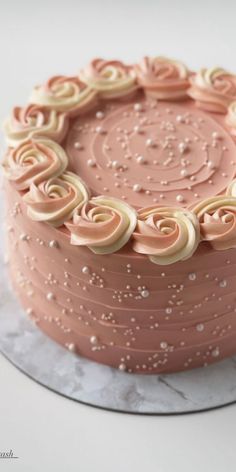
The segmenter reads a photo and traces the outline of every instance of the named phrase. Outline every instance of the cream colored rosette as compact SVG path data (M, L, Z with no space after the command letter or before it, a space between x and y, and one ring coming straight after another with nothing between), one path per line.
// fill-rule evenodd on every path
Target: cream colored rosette
M160 265L168 265L178 261L188 259L195 251L198 245L200 237L198 220L194 214L188 210L174 207L164 207L152 206L138 211L138 219L136 228L133 234L133 250L139 253L148 255L151 261Z
M34 105L29 105L25 108L17 107L14 108L10 117L4 122L4 128L7 144L11 147L15 147L20 143L25 140L41 136L51 139L57 142L61 142L65 136L68 128L68 122L65 115L54 110L50 110L42 106Z
M136 67L137 77L138 83L143 87L146 94L152 97L162 100L179 100L187 97L187 90L190 85L189 82L189 77L190 73L185 65L181 62L172 60L165 57L149 57L145 56L142 60Z
M236 100L236 76L228 72L221 68L211 68L207 69L202 69L195 75L191 79L191 86L188 92L189 96L194 99L199 107L212 112L223 113L227 113L227 108L232 101Z
M101 98L109 99L125 97L134 93L137 89L136 78L136 74L133 68L122 63L122 62L114 60L107 61L102 59L95 59L84 69L79 74L81 80L94 90L96 90Z
M205 241L209 241L214 249L221 250L236 247L236 199L232 196L223 195L209 198L200 202L192 210L196 215L199 220L201 237ZM228 191L234 194L235 190L234 186L228 189Z
M79 112L86 111L95 104L97 93L89 87L77 77L55 76L47 81L44 85L35 87L30 97L30 102L38 105L42 105L54 110L65 113L71 116L76 116Z
M99 196L93 199L88 203L82 207L81 211L75 211L73 217L73 223L65 224L71 233L71 245L88 246L91 251L98 254L111 254L121 249L129 240L135 228L137 219L136 211L126 203L116 198Z
M38 138L40 139L27 140L20 144L15 148L10 148L7 153L4 160L3 165L4 172L8 180L10 180L17 190L24 190L28 189L32 183L37 184L52 177L55 177L63 173L67 167L68 163L68 159L64 150L60 145L53 141L48 139Z
M228 109L227 114L225 118L225 122L230 131L231 135L235 138L236 138L236 101L234 101L229 105Z
M75 208L80 208L89 198L89 190L82 180L75 174L71 172L66 172L59 177L52 178L47 181L42 182L37 185L33 183L31 184L29 192L23 197L26 204L27 204L28 216L33 220L46 222L57 227L62 225L65 221L70 219Z

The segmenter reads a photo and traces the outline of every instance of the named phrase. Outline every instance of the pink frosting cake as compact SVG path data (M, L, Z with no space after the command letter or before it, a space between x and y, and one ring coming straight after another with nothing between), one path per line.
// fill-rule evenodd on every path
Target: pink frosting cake
M88 358L129 372L144 373L174 372L204 366L236 353L236 214L236 76L220 68L206 69L193 73L182 63L161 57L145 57L138 65L125 65L119 61L94 60L75 77L57 76L34 88L27 107L15 107L4 125L8 147L4 159L5 187L10 275L13 285L27 313L41 330L71 351Z

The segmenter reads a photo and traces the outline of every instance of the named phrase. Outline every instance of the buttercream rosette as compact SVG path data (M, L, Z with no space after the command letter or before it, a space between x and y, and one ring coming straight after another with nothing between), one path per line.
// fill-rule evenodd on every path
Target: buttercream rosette
M141 254L146 254L153 263L161 265L168 265L178 261L188 259L195 251L198 245L200 237L198 220L194 214L188 210L174 207L161 207L154 206L142 209L138 213L137 225L133 235L133 250Z
M231 135L235 138L236 138L236 101L234 101L229 105L228 109L227 114L225 118L225 122L230 131Z
M68 159L67 155L62 147L54 141L41 138L24 141L15 148L10 148L7 152L3 164L4 172L8 180L10 180L17 190L27 190L32 183L37 184L52 177L56 177L64 172L68 164Z
M70 116L75 116L81 112L87 111L89 109L95 104L97 94L95 90L88 86L77 77L75 76L71 77L63 76L54 76L48 80L45 84L34 88L30 97L30 102L38 105L47 107L54 110L65 113Z
M196 215L199 221L200 227L201 239L204 241L208 241L214 249L219 250L229 249L236 247L236 198L226 195L211 197L198 203L192 210ZM232 188L233 192L236 190Z
M92 251L97 254L110 254L118 251L128 242L135 228L137 219L136 211L126 203L116 198L99 196L92 199L82 207L81 211L75 211L73 215L73 222L65 224L71 233L71 244L81 246L87 246Z
M94 90L96 90L101 98L110 99L125 97L133 94L137 90L136 75L134 68L128 65L123 64L121 61L113 60L94 59L85 69L81 70L79 75L81 80Z
M190 85L189 78L190 73L185 65L181 62L172 60L165 57L149 57L145 56L140 63L136 66L137 78L138 82L144 89L146 95L162 100L180 100L187 97L187 90Z
M188 91L189 96L195 100L197 105L201 108L211 112L226 113L229 105L232 101L236 100L236 76L221 68L208 68L210 69L203 68L195 75L190 79L191 85L190 89Z
M29 192L22 197L27 205L28 216L33 220L46 222L56 227L61 226L65 221L70 219L75 208L80 208L89 198L89 190L83 181L75 174L71 172L65 172L59 177L55 177L45 181L41 182L37 185L34 183L31 184Z
M68 121L65 114L56 112L56 110L48 109L42 106L30 104L26 107L15 107L12 112L11 116L4 122L4 128L7 144L11 147L15 147L24 140L42 136L53 140L57 142L61 142L65 136L68 128Z

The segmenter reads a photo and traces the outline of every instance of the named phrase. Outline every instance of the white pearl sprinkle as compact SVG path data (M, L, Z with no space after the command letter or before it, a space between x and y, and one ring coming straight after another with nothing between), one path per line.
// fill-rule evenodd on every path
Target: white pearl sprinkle
M219 133L215 131L215 132L212 133L212 138L215 139L220 139L220 134Z
M149 137L146 141L146 146L149 147L154 147L155 145L154 141L150 138Z
M118 368L119 368L120 371L125 371L126 369L126 365L123 363L121 363Z
M167 342L163 341L160 343L161 350L162 349L166 349L168 346Z
M88 159L90 160L87 160L87 165L90 167L95 167L96 165L96 161L92 159Z
M207 164L208 168L213 169L215 168L215 163L214 162L210 160L210 161L207 162Z
M140 155L141 156L138 156L136 160L137 160L137 163L142 165L143 164L146 162L145 157Z
M179 123L184 123L185 121L184 116L180 115L177 115L176 117L176 121Z
M184 168L184 170L183 168L180 172L180 175L183 177L187 177L189 175L188 170Z
M96 133L101 134L105 134L106 132L101 126L97 126L95 129Z
M143 110L142 104L140 103L135 103L134 106L134 110L138 112Z
M20 240L23 241L27 241L29 238L27 234L23 233L20 235Z
M218 346L217 349L216 347L213 351L212 349L211 355L214 357L218 357L220 353Z
M51 292L47 293L47 297L46 295L48 301L52 301L55 297L53 293Z
M77 141L77 142L74 143L74 147L79 150L81 150L83 147L81 143Z
M74 352L75 350L75 344L73 343L69 343L67 346L67 347L70 352Z
M221 282L220 280L219 286L222 288L225 288L227 286L227 282L224 278Z
M96 118L99 119L103 119L105 115L104 112L100 111L97 111L96 114Z
M93 334L90 338L90 343L94 345L97 344L98 340L96 336L94 335Z
M198 332L202 332L204 329L204 325L201 323L196 325L196 329Z
M178 145L179 152L182 154L188 149L188 147L187 143L183 142L180 142Z
M196 274L194 273L190 273L188 276L189 280L193 281L196 280Z
M149 291L145 289L146 290L142 290L141 292L141 296L144 298L150 297L149 296Z
M49 247L52 248L58 248L58 242L55 240L51 240L49 243Z
M180 194L176 196L176 201L180 203L181 203L185 200L184 199L183 195Z
M89 274L90 270L89 272L89 267L88 266L84 266L82 269L82 273L85 274Z
M111 163L113 169L118 169L120 166L119 162L116 160L112 161L112 165Z
M136 192L141 192L142 188L143 187L139 184L134 184L133 187L133 191Z

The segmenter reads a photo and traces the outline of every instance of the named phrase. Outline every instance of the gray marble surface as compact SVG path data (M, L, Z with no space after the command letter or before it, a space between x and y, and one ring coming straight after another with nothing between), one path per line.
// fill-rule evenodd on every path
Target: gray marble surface
M168 375L146 375L127 374L105 366L100 365L74 355L55 343L46 336L27 318L16 299L9 285L6 265L1 257L0 264L0 351L17 367L33 379L52 390L74 400L98 407L119 411L144 414L159 414L182 413L199 411L217 407L231 403L236 400L236 357L205 368L193 370L188 372Z

